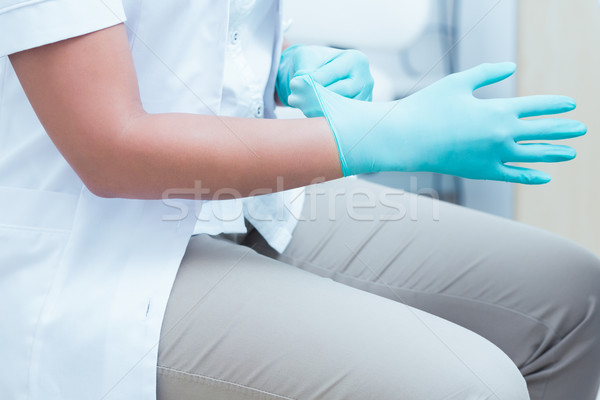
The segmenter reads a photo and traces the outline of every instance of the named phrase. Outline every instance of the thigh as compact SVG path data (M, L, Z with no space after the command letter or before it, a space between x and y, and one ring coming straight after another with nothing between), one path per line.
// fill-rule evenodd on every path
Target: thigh
M524 381L508 357L485 339L459 326L419 310L318 276L261 255L248 248L202 235L192 240L178 274L168 303L159 349L157 393L159 400L217 399L394 399L417 400L505 398L510 399L528 399Z
M578 245L550 233L508 220L359 180L345 179L308 188L303 217L285 254L277 255L255 234L249 238L259 250L282 261L339 282L413 306L454 322L489 339L509 355L527 378L535 398L542 398L548 390L558 393L579 377L586 375L588 392L598 378L594 361L600 355L594 331L600 328L597 305L600 299L600 269L596 258ZM546 388L549 378L563 375L563 384L553 389Z

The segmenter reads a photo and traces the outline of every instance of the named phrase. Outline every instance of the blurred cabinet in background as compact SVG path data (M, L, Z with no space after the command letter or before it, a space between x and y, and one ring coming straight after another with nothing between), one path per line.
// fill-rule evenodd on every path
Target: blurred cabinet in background
M552 231L568 237L584 245L600 256L600 188L598 184L600 171L600 8L596 0L576 0L572 1L556 0L521 0L519 4L519 57L520 71L518 81L518 91L520 95L546 94L562 94L571 96L578 101L578 109L566 117L580 120L588 125L589 132L585 137L568 141L578 152L577 160L564 164L538 166L554 177L550 184L539 187L519 186L516 191L515 215L520 221Z

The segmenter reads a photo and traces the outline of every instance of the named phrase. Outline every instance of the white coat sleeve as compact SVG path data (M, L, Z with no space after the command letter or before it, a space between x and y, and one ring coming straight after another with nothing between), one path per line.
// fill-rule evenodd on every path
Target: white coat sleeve
M0 57L21 51L82 35L116 25L126 20L122 0L0 0Z

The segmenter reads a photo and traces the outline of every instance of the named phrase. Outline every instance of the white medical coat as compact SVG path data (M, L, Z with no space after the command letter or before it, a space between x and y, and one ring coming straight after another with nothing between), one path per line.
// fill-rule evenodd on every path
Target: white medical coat
M145 0L0 0L0 314L3 318L0 336L2 362L0 366L0 398L13 400L124 399L150 400L155 398L157 348L161 324L172 282L196 222L197 203L179 200L171 202L98 198L89 192L49 139L31 107L5 55L94 31L126 21L144 107L148 112L184 112L215 115L225 103L230 111L248 99L248 115L239 110L228 112L240 116L273 116L273 89L277 62L270 62L257 76L265 76L260 99L227 90L232 86L225 76L228 63L227 47L243 40L244 26L235 27L230 14L259 6L267 9L261 29L274 30L269 46L270 60L278 60L281 47L279 4L277 0ZM278 210L277 222L256 221L277 249L285 247L294 223L284 208L284 218ZM264 197L246 203L245 209L255 209L258 216L268 217L274 200ZM205 230L220 230L209 224Z

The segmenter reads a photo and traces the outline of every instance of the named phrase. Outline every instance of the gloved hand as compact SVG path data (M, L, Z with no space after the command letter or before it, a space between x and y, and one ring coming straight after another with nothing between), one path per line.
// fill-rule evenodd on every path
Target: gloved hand
M359 100L371 101L374 81L370 73L368 60L364 54L355 50L340 50L327 47L315 46L295 45L286 49L282 54L276 82L276 89L282 103L287 106L295 107L295 104L289 102L288 98L290 93L290 82L296 77L306 74L310 74L315 82L342 96ZM304 80L300 79L295 84L302 85Z
M515 72L516 66L511 63L485 64L464 72L447 76L436 83L402 100L385 103L367 103L345 98L324 88L307 75L303 76L304 84L292 82L290 100L304 110L308 110L309 116L318 116L312 105L317 101L321 106L321 115L325 115L336 138L343 172L345 176L378 171L428 171L478 179L498 180L530 184L543 184L551 180L545 172L513 166L506 163L555 162L571 160L577 155L571 147L540 143L518 143L522 141L545 141L577 137L586 133L587 127L580 122L563 119L548 119L526 120L522 118L568 112L576 107L574 100L560 96L536 96L506 99L479 99L473 96L473 90L504 80ZM312 86L311 90L306 89L308 82Z

